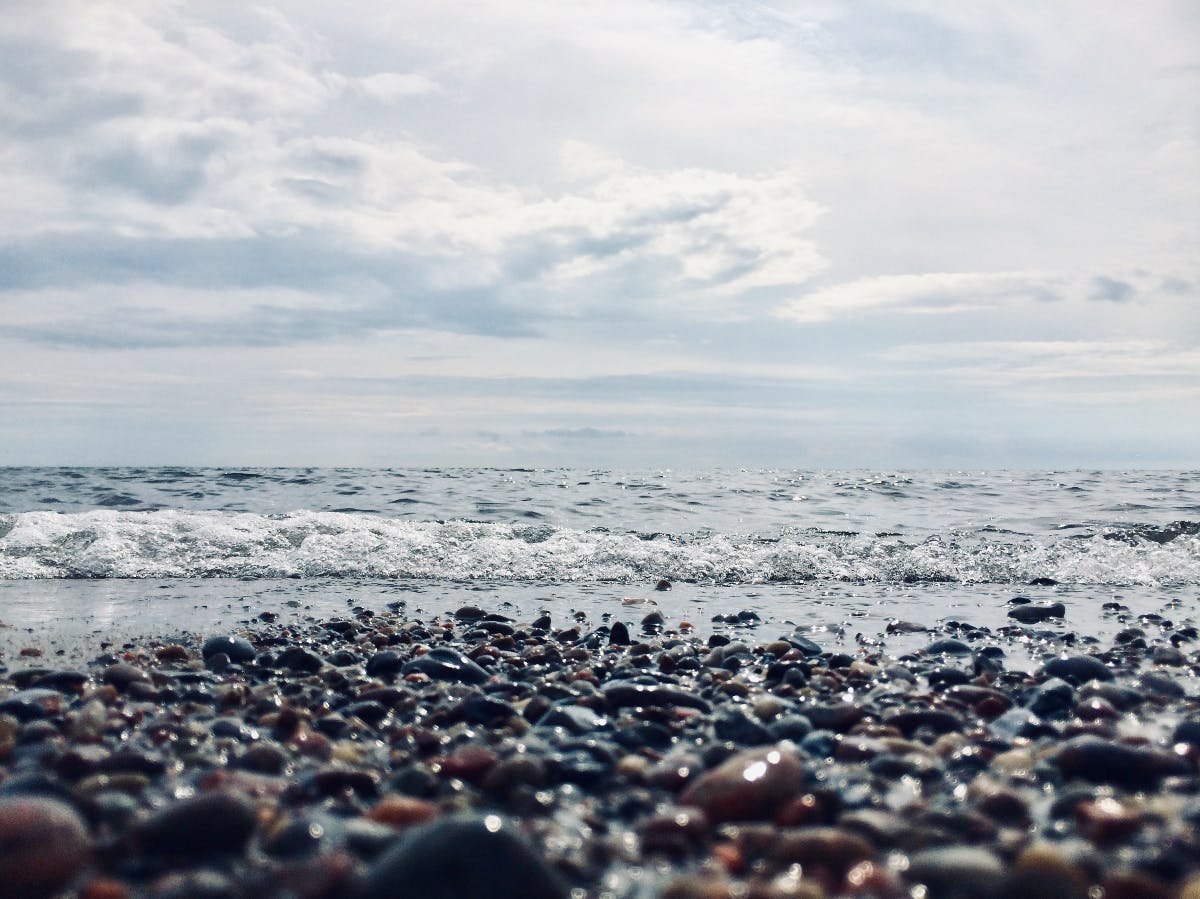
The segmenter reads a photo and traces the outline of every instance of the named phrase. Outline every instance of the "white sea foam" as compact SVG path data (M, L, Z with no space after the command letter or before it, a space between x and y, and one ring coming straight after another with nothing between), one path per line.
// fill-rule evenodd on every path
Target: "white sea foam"
M1023 584L1041 576L1069 584L1121 586L1200 585L1200 536L1185 534L1165 543L1134 539L1021 537L1001 534L950 533L913 542L903 538L787 530L773 537L704 533L639 535L635 533L461 521L434 522L346 513L300 511L278 515L186 511L127 512L106 510L76 513L28 512L0 516L0 579L60 578L337 577L436 579L448 581L583 582L640 583L660 577L711 584L799 583L818 579L885 583L930 582Z

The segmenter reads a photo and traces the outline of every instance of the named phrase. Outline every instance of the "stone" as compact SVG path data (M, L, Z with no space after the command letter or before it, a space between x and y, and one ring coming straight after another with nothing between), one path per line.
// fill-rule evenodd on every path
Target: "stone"
M604 686L602 692L608 705L613 708L636 707L652 707L659 708L677 706L691 708L707 713L712 709L707 702L699 697L682 689L664 684L653 683L649 684L627 680L613 680Z
M734 755L715 768L704 773L686 788L680 798L680 804L700 807L714 823L744 820L767 820L804 786L805 771L798 755L784 743L772 748L748 750Z
M215 655L220 654L226 655L232 663L242 664L252 661L256 655L255 647L242 637L226 636L211 637L202 645L202 657L206 660Z
M1027 624L1038 623L1053 619L1060 619L1065 617L1065 605L1059 601L1051 604L1032 604L1018 605L1007 612L1008 617Z
M242 854L256 828L257 817L254 805L240 795L220 792L209 792L175 803L153 814L137 827L134 836L137 843L146 853L176 859L203 860L211 857Z
M86 827L80 815L68 805L50 798L26 796L0 799L0 899L48 899L64 890L88 860L89 844Z
M1113 673L1103 661L1093 656L1084 655L1071 657L1054 659L1046 663L1044 667L1045 672L1052 676L1061 678L1070 683L1078 685L1094 680L1108 681L1113 679Z
M399 843L376 860L367 875L362 893L363 899L459 899L463 897L489 897L493 899L565 899L569 890L561 877L517 830L515 825L496 815L482 817L457 816L409 829Z
M1132 746L1089 735L1072 738L1061 746L1055 762L1065 778L1077 778L1093 783L1107 784L1134 789L1153 788L1168 776L1187 776L1196 774L1191 764L1182 756L1143 746Z
M999 857L987 849L969 846L954 846L927 849L916 852L910 858L910 864L904 875L909 884L925 886L927 899L984 899L988 897L998 897L1003 886L1005 869Z
M435 680L472 684L484 683L491 676L483 668L462 654L449 648L440 647L414 658L404 665L401 670L401 674L421 673Z

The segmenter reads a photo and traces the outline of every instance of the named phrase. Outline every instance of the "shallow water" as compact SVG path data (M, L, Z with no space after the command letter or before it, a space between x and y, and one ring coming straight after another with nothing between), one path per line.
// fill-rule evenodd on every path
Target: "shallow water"
M829 647L873 641L891 654L928 642L928 634L888 634L888 623L899 620L937 629L959 620L997 630L1007 625L1008 600L1017 594L1066 603L1068 617L1045 628L1103 640L1141 615L1160 615L1152 629L1193 623L1200 577L1200 472L839 472L739 471L680 472L273 469L23 469L0 469L0 623L4 645L40 640L61 647L134 634L211 630L268 611L294 616L335 614L353 605L376 609L402 600L410 616L437 615L469 602L528 616L544 609L566 623L577 610L598 624L605 615L635 623L657 603L672 627L687 621L699 631L727 627L712 616L753 609L762 617L761 632L807 626ZM1036 656L1036 640L1009 647ZM669 593L652 589L660 577L674 582ZM1130 611L1104 611L1105 602L1118 602Z

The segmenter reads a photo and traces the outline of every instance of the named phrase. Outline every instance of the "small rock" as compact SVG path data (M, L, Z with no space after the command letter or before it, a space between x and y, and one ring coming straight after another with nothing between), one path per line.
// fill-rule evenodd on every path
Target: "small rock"
M150 854L180 859L201 860L214 856L241 855L258 823L254 805L240 796L230 793L212 792L198 795L169 806L149 817L136 828L135 839L144 851Z
M514 825L494 814L481 818L464 816L451 818L409 830L396 846L382 855L371 868L362 893L363 899L460 899L464 897L489 897L493 899L565 899L569 891L561 878L517 831Z
M925 885L927 899L980 899L999 895L1004 879L1005 868L1001 860L989 849L967 846L954 846L926 849L913 854L904 877L911 885Z
M688 786L679 800L684 805L694 805L704 810L711 821L718 823L727 821L768 819L803 786L805 777L804 768L798 756L783 744L774 748L749 750L734 755L716 768L706 772Z
M234 664L242 664L252 661L256 655L254 647L246 639L235 636L217 636L209 639L202 645L202 657L206 660L219 653L224 653Z
M1113 679L1113 673L1103 661L1093 656L1084 655L1051 660L1043 667L1046 673L1077 685L1094 680L1108 681Z
M1064 777L1081 779L1090 782L1139 789L1156 787L1165 777L1195 775L1194 771L1186 759L1175 754L1141 746L1131 746L1088 735L1074 738L1063 745L1058 753L1056 762Z
M72 808L57 800L39 797L0 798L0 898L5 899L44 899L56 895L68 885L87 860L88 852L88 836L83 820Z
M1027 624L1043 622L1052 619L1065 617L1065 605L1059 601L1051 604L1033 604L1019 605L1009 610L1008 617Z
M406 675L412 673L422 673L433 679L461 683L476 684L485 682L491 676L485 670L473 661L455 650L443 647L439 647L412 659L402 667L401 672Z

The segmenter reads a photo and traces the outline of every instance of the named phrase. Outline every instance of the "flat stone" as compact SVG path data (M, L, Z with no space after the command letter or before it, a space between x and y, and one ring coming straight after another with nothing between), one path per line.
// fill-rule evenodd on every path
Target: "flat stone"
M1094 680L1108 681L1113 679L1113 674L1109 667L1101 660L1093 656L1084 655L1051 660L1045 664L1044 669L1047 674L1077 685Z
M1064 777L1081 779L1090 782L1139 789L1156 787L1166 777L1195 775L1192 765L1182 756L1144 746L1132 746L1088 735L1074 738L1063 744L1056 757L1056 762Z

